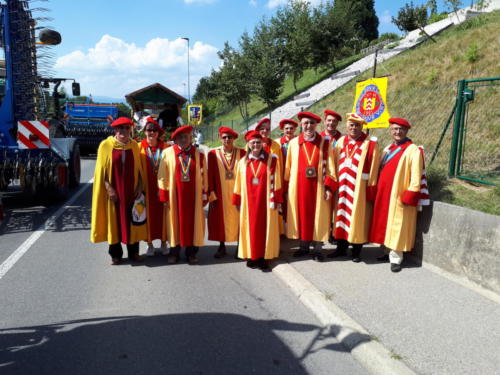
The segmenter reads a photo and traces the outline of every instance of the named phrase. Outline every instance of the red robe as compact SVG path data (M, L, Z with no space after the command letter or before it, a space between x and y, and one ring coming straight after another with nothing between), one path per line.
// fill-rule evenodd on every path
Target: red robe
M234 163L232 167L233 177L231 180L226 180L225 176L226 170L220 154L222 148L217 148L209 152L207 156L208 170L208 194L210 202L207 221L208 225L208 239L212 241L225 242L232 242L237 241L238 231L238 224L237 219L239 215L231 200L233 192L237 166L240 159L244 157L246 153L244 149L235 148L236 152ZM234 217L237 222L225 222L225 217L230 219ZM227 238L233 234L234 238ZM235 228L228 228L231 226L235 226Z
M148 229L148 242L151 242L156 239L167 241L166 219L166 211L163 204L159 199L158 178L158 171L162 150L170 146L159 140L158 141L157 147L151 147L149 153L148 151L149 145L145 139L140 142L141 158L143 169L146 172L147 180L145 184L146 192L147 225ZM157 157L156 164L155 163L155 157Z
M342 136L342 135L337 129L336 132L332 138L333 138L333 141L331 140L329 135L326 134L326 130L323 130L320 134L323 138L328 137L329 140L330 138L330 142L332 146L332 150L334 147L335 149L336 143Z

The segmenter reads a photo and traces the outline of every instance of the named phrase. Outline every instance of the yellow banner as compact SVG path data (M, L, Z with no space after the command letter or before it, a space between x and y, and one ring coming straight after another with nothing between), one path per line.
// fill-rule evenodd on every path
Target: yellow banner
M354 103L352 111L364 118L367 122L364 128L387 128L389 125L388 120L391 117L388 110L386 98L388 81L388 77L381 78L373 78L357 83Z
M200 124L202 121L202 105L188 105L188 124L196 126Z

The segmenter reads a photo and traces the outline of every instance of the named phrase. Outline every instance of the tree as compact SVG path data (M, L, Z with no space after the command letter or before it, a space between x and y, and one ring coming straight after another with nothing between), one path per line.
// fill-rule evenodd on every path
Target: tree
M424 28L427 24L427 10L425 5L416 6L412 2L404 4L406 5L398 10L398 14L396 18L392 17L392 22L402 31L409 32L413 30L418 29L430 39L436 43L436 41L426 32Z
M339 17L351 20L353 27L359 38L368 41L378 38L378 29L379 21L374 8L374 0L335 0L334 7Z
M311 66L311 55L312 47L310 43L310 36L312 27L311 10L309 3L300 1L291 1L286 6L279 9L276 14L271 20L271 28L278 47L282 48L284 61L286 62L287 73L291 74L295 91L297 91L297 81L302 77L304 70Z
M430 14L431 17L437 14L437 0L428 0L426 4L426 6L429 10Z
M270 111L276 103L282 91L284 79L286 75L286 68L284 62L283 50L280 47L275 39L270 25L263 19L254 29L254 33L252 39L247 35L242 38L240 42L243 54L247 58L252 70L251 78L252 84L252 90L267 106Z

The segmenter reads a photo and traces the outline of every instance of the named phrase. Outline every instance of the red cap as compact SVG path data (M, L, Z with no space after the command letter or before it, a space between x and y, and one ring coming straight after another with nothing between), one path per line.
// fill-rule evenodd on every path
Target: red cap
M284 119L280 121L279 125L280 129L284 130L283 129L286 124L291 124L295 127L299 126L297 125L299 124L295 121L291 119Z
M325 111L324 109L324 114L325 118L329 115L336 117L339 120L337 121L342 121L342 118L340 114L332 110L326 109Z
M259 131L261 126L264 124L269 123L271 123L271 120L268 118L264 118L260 120L255 128L255 130Z
M321 118L315 114L310 112L299 112L297 115L300 121L303 118L308 118L313 120L319 123L321 122Z
M231 135L234 139L238 138L238 133L236 133L233 129L226 127L220 127L219 130L219 136L221 136L225 133Z
M405 119L401 118L390 118L389 121L390 124L396 124L404 127L410 129L411 127L410 123Z
M153 124L156 129L157 129L160 136L164 133L163 129L161 128L159 124L154 118L150 116L146 120L146 127L148 123L149 124Z
M173 141L177 135L184 133L191 133L193 130L193 126L187 125L185 125L178 128L172 133L171 138Z
M258 131L256 130L249 130L245 135L245 139L248 143L251 139L262 139L262 137Z
M126 117L120 117L111 123L111 127L115 127L123 125L127 125L131 127L135 126L134 125L133 121L130 119Z

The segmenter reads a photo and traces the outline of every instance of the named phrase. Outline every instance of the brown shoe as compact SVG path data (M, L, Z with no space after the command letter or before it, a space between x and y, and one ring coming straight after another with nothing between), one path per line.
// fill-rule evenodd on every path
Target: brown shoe
M187 259L189 265L194 265L199 263L199 261L197 257L193 255L192 255L188 257L188 261Z
M112 258L111 263L111 265L117 265L121 264L121 259L119 258Z
M143 262L143 258L138 254L133 254L131 258L130 259L131 261L136 262Z

